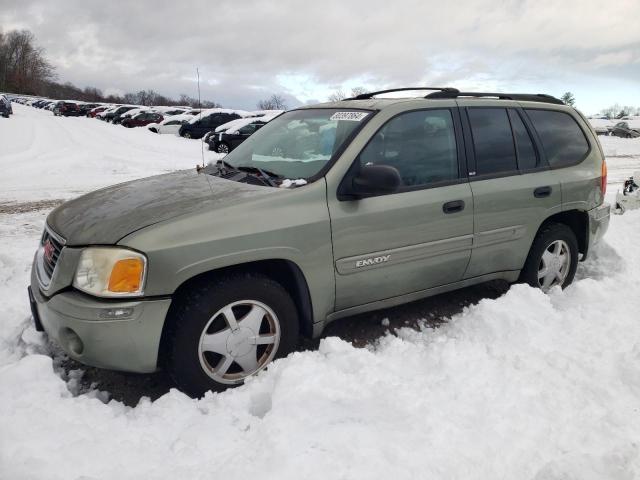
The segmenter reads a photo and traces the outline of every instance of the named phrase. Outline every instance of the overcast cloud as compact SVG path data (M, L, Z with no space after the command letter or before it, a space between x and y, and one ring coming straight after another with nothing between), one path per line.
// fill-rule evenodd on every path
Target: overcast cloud
M334 88L361 85L371 88L414 85L448 85L471 89L544 92L559 95L568 90L575 92L579 107L589 114L615 102L640 106L640 0L617 0L613 5L600 1L543 0L463 1L452 2L409 0L391 2L375 0L347 1L244 0L228 1L100 1L0 0L0 28L5 31L16 28L30 28L57 68L59 79L81 86L96 86L104 91L125 92L151 88L168 95L196 94L195 69L200 67L203 97L237 108L254 108L256 101L273 93L284 93L292 104L325 99Z

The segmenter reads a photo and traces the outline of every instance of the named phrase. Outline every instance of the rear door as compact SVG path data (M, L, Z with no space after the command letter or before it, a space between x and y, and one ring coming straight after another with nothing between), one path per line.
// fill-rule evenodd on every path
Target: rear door
M461 280L470 257L473 231L473 201L469 184L464 173L464 151L458 114L456 108L440 108L404 112L391 118L382 126L356 158L354 167L370 164L390 165L398 170L404 182L400 190L392 194L342 201L330 195L328 199L331 220L336 276L336 311L347 308L416 292Z
M523 266L537 230L544 219L561 210L561 192L560 183L548 166L536 141L535 133L522 109L514 103L511 108L488 106L467 106L462 113L469 168L469 178L474 200L474 238L472 255L464 278L470 278L495 272L520 270ZM461 104L474 105L474 100L460 100Z

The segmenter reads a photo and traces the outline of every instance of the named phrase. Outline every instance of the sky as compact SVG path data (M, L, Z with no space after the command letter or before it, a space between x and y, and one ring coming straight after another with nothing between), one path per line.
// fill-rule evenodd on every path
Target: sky
M338 88L348 92L354 86L376 89L411 86L451 86L463 90L561 94L572 91L578 108L591 115L613 104L640 106L640 0L618 0L612 5L592 0L460 0L453 2L426 0L335 0L316 1L290 0L182 1L0 0L0 27L4 32L22 27L31 30L55 67L60 81L68 81L80 87L94 86L109 94L151 89L175 97L182 93L197 97L196 68L200 71L202 98L217 101L227 107L253 109L258 101L275 93L285 96L289 107L323 101Z

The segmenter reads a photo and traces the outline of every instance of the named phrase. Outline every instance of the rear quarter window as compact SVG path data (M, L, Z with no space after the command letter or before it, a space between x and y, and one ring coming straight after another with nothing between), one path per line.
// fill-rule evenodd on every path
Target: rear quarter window
M584 133L574 118L565 112L536 109L525 109L539 137L549 165L554 168L570 166L580 163L586 156L589 151L590 147Z

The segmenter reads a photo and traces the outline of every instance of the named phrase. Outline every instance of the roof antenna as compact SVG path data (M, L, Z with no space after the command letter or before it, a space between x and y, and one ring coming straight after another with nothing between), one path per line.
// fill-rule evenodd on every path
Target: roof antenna
M202 113L201 103L200 84L199 69L197 66L196 70L197 76L198 98L199 117L199 121L201 121ZM205 142L201 141L201 150L202 166L198 165L196 167L197 172L200 173L201 170L205 168L204 147L204 143Z

